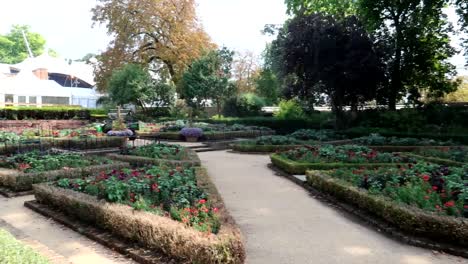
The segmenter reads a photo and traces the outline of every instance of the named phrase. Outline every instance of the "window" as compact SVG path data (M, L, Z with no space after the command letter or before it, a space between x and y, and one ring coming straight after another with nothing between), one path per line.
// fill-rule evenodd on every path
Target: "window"
M46 96L42 96L42 104L60 105L69 105L69 97L56 97Z
M35 96L29 96L29 104L37 104L37 97Z
M14 100L14 96L11 94L5 94L5 103L8 104L13 104Z
M18 103L21 104L26 104L26 96L18 96Z

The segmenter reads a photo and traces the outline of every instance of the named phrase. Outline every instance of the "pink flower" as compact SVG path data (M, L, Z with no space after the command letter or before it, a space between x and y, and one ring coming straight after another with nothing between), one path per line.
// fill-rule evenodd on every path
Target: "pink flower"
M446 207L450 207L448 208L453 207L455 206L455 202L453 201L448 201L450 202L447 202L443 205Z
M206 202L206 200L205 199L201 199L199 202L199 204L205 204Z
M428 175L423 175L422 177L425 182L428 182L430 178L430 176Z
M438 189L438 187L436 186L432 186L432 189L435 191L439 190Z

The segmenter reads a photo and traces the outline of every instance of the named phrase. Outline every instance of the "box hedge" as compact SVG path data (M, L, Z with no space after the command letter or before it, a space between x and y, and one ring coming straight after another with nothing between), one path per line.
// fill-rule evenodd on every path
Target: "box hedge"
M360 189L349 184L326 175L326 172L312 171L307 171L307 183L314 188L318 190L331 195L340 200L355 206L385 221L409 234L414 235L423 236L442 243L448 242L465 247L468 246L468 221L460 218L439 215L427 212L415 207L399 204L382 196L369 195L367 191Z
M136 242L149 249L160 251L173 258L185 263L228 264L244 263L245 257L245 251L239 229L232 218L228 213L220 196L211 182L204 169L199 168L196 173L201 188L207 188L210 195L209 199L219 208L220 218L222 222L221 228L218 234L205 234L172 219L147 212L137 211L125 205L110 203L100 200L95 197L85 194L54 187L48 184L34 185L35 196L38 202L59 210L80 220L110 231L117 236Z
M300 145L265 145L245 144L240 143L238 144L231 144L230 146L233 150L238 152L253 153L271 153L281 151L285 151L293 149L302 146Z
M54 107L32 108L26 108L4 108L0 109L0 119L13 120L26 120L30 119L37 120L62 120L75 119L90 120L90 110L86 109L79 108L73 107Z
M150 165L163 165L186 166L200 166L201 162L197 154L194 150L188 148L184 148L186 159L180 160L158 159L151 158L139 156L129 155L111 154L107 154L107 157L114 160L125 162L127 162L133 165L139 166Z
M93 174L97 171L112 169L121 169L129 166L129 163L116 162L112 164L98 165L80 168L73 168L50 171L41 172L33 173L13 172L9 173L4 173L0 174L0 186L3 186L13 191L18 192L32 190L32 185L38 183L49 182L58 180L62 178L79 178L89 176Z
M396 163L343 163L339 162L333 163L308 163L298 162L282 157L277 154L272 154L270 157L273 165L290 174L302 175L306 173L307 170L326 170L342 168L360 168L362 167L367 168L390 167L394 167L400 164Z

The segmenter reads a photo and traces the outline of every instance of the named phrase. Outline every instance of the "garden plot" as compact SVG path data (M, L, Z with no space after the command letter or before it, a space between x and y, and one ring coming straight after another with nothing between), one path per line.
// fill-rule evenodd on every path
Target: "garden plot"
M38 202L51 208L55 208L72 217L110 231L117 236L137 243L176 260L193 263L244 263L245 253L239 230L225 208L221 198L204 169L194 167L186 169L181 167L161 166L154 166L140 169L126 169L100 172L91 177L80 179L62 179L53 183L35 185L35 196Z
M152 144L135 147L128 147L122 150L120 154L108 154L108 157L112 159L127 162L136 165L145 165L149 164L156 165L168 164L186 166L200 166L200 161L196 153L189 148L183 147L179 145L173 144L154 143Z
M120 162L115 162L107 158L86 156L74 153L68 153L48 151L47 152L34 151L26 153L0 157L0 168L2 168L0 175L0 185L5 195L10 196L32 190L32 185L38 183L57 180L64 177L71 178L83 177L89 175L96 170L111 168L120 168L128 164Z
M305 174L306 170L317 169L319 170L324 169L347 168L347 167L356 168L362 167L371 168L385 167L412 162L413 158L404 156L397 153L389 153L379 152L364 146L350 145L335 146L331 145L326 145L322 146L305 146L284 152L271 155L271 162L277 167L290 174Z

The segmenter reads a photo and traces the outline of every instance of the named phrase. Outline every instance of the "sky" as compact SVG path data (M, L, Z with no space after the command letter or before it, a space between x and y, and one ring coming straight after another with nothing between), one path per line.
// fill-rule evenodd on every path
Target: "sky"
M95 6L97 0L16 0L12 1L0 0L0 34L7 33L13 24L25 24L30 25L33 32L38 32L46 38L48 47L58 52L61 57L72 59L78 59L89 53L98 53L106 48L110 39L104 27L98 25L93 28L90 9ZM260 34L265 24L280 24L286 20L286 8L283 0L196 0L198 5L197 9L199 17L204 27L215 43L239 51L251 51L259 56L270 39ZM457 56L451 60L463 75L468 75L468 70L464 66L465 60L463 56ZM454 19L454 10L449 10L449 16ZM453 44L457 45L456 39Z

